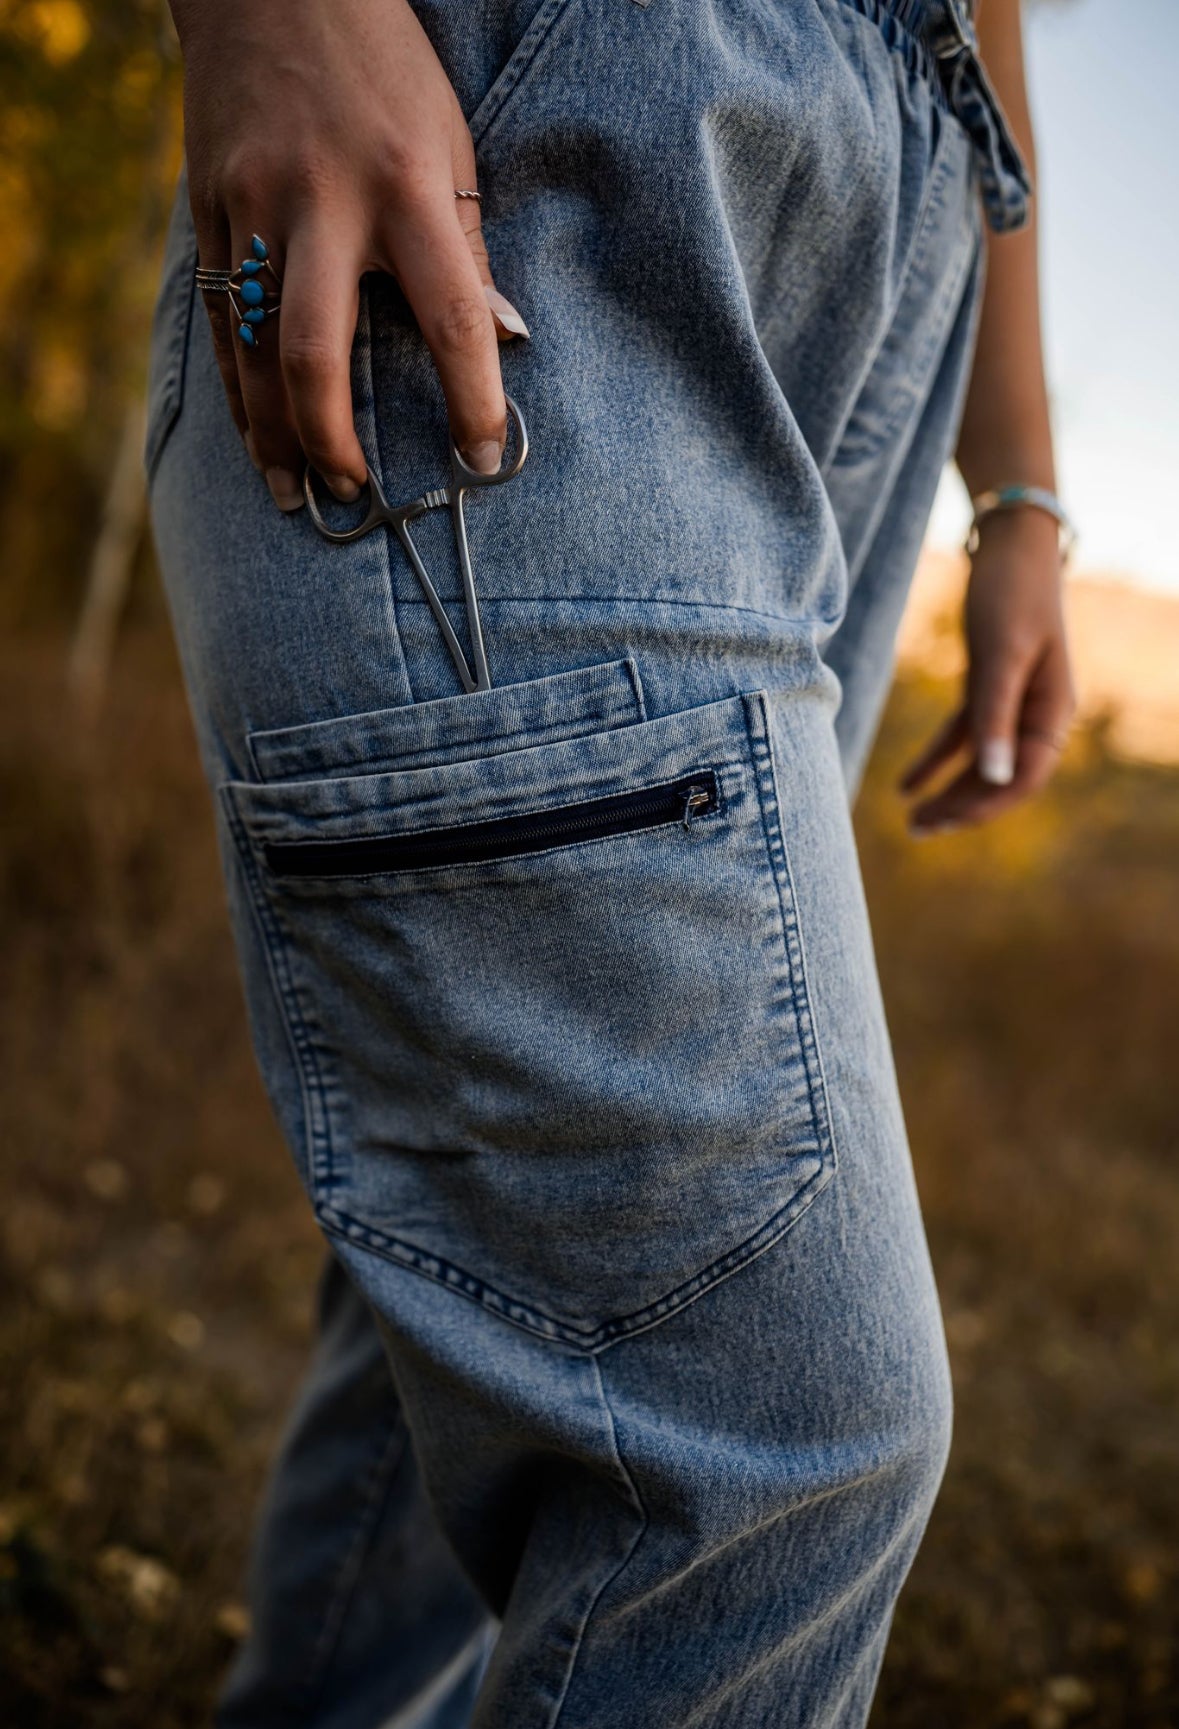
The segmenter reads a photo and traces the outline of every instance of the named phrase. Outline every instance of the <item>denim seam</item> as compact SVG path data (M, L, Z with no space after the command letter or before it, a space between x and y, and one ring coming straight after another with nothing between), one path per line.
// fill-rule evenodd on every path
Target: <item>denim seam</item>
M839 1154L835 1136L821 1042L815 1026L809 977L796 888L780 820L782 803L764 693L756 697L763 729L762 741L769 784L773 798L774 822L783 877L789 896L791 910L788 918L783 897L783 923L792 929L796 956L792 956L791 975L796 981L796 1001L800 1024L805 1020L806 1034L803 1040L804 1059L807 1063L810 1099L817 1141L828 1149L831 1176L838 1170Z
M864 521L862 548L855 574L857 578L875 543L881 524L895 501L894 487L903 470L919 427L915 421L905 424L905 415L897 414L888 437L874 440L871 446L856 447L850 453L838 448L824 475L834 473L842 464L854 468L864 461L878 457L886 445L891 446L888 482L877 487L872 506ZM933 377L943 359L954 328L956 314L951 303L951 314L942 327L940 344L933 354L928 366L928 376ZM963 279L957 281L954 296L960 307L974 263L974 254L970 253Z
M309 1173L314 1193L332 1185L334 1175L330 1123L326 1093L312 1041L300 1008L285 953L283 933L267 899L247 835L232 805L231 795L222 788L222 801L247 881L250 902L262 940L273 987L284 1012L281 1018L286 1028L300 1082L309 1158Z
M909 251L901 270L897 291L879 338L862 369L848 417L841 430L830 457L820 470L824 482L844 454L849 430L854 424L864 395L893 334L907 294L917 272L927 256L932 239L932 216L941 206L946 181L952 164L948 132L943 132L938 141ZM857 459L878 449L889 439L887 432L852 447Z
M922 344L919 352L911 357L911 367L906 369L905 379L926 381L935 369L939 354L948 338L954 305L960 300L973 257L973 248L958 247L956 267L921 325ZM825 476L844 459L859 461L874 454L897 437L906 418L912 423L912 413L907 414L904 400L895 404L884 420L881 428L858 442L853 438L850 449L846 445L849 428L855 424L856 412L854 408L834 454L824 470ZM896 311L873 362L884 352L894 331L904 294L928 258L936 226L930 218L944 207L950 157L948 150L945 158L947 169L936 189L936 205L933 190L927 200L923 218L924 228L909 265Z
M775 1245L826 1188L835 1172L833 1144L816 1173L797 1188L785 1204L740 1244L662 1298L627 1316L610 1319L593 1328L578 1329L510 1296L453 1263L410 1242L382 1233L333 1207L317 1206L316 1215L322 1229L329 1235L364 1248L462 1295L523 1331L551 1343L562 1342L593 1356L655 1327L694 1302Z
M769 612L763 609L723 601L692 599L655 594L634 593L606 595L585 594L568 591L558 594L500 594L479 596L481 611L498 604L521 605L546 604L590 604L629 609L635 606L676 606L711 612L731 612L760 618L775 624L806 628L812 621L793 615ZM402 606L429 606L424 599L413 597L401 601Z
M195 271L198 255L194 236L185 246L177 272L183 271L187 286L178 283L165 285L176 295L176 304L168 308L170 313L168 365L158 398L146 407L155 409L151 423L145 426L144 445L144 463L146 484L150 488L163 453L183 407L184 385L190 347L195 301Z
M569 1695L576 1667L590 1622L605 1593L622 1575L631 1562L650 1524L650 1520L634 1479L623 1458L618 1436L617 1422L605 1388L600 1362L594 1356L593 1363L599 1400L607 1420L613 1457L619 1472L627 1487L633 1505L639 1516L639 1526L625 1552L613 1570L602 1580L587 1606L568 1659L564 1683L546 1729L558 1729Z
M452 762L476 759L445 756L422 764L421 756L438 751L461 750L471 746L486 747L525 738L539 745L548 742L571 742L583 734L563 730L571 723L567 716L549 722L549 727L525 724L490 733L477 733L440 745L420 745L395 755L389 753L344 761L329 757L319 762L304 762L292 771L288 769L267 775L259 769L259 778L263 783L276 785L305 778L304 768L313 768L315 777L341 769L361 769L372 772L402 772L414 766L445 766ZM627 721L636 707L639 720L645 719L640 699L636 691L634 703L620 699L610 702L599 701L599 706L592 710L578 710L573 723L588 730L617 730L616 723ZM478 749L478 757L510 753ZM344 722L354 718L345 715Z
M383 470L379 477L384 486L383 466L381 458L375 372L373 362L373 329L370 298L367 285L362 282L360 298L361 315L364 322L364 337L369 401L372 415L374 456L377 466ZM417 700L414 690L398 622L398 605L389 534L379 536L383 546L385 573L385 585L391 625L392 644L402 671L411 704Z
M577 0L543 0L507 61L475 108L468 122L473 145L478 150L500 118L512 97L521 87L559 19Z
M805 966L795 892L779 816L780 807L769 739L768 713L763 693L746 699L748 709L756 709L758 726L749 718L758 775L759 801L767 846L774 866L774 879L778 894L795 1015L808 1084L808 1097L817 1150L829 1177L833 1174L836 1155L822 1069L818 1062L818 1048L806 985Z

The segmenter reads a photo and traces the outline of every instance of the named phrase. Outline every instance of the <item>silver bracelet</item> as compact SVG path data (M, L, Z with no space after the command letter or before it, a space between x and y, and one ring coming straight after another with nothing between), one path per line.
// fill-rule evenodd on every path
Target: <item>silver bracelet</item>
M973 516L965 544L965 551L972 556L977 552L980 542L980 527L991 514L1025 507L1037 509L1051 516L1058 524L1062 562L1067 559L1077 539L1077 533L1072 520L1055 494L1044 488L1012 483L984 492L971 499Z

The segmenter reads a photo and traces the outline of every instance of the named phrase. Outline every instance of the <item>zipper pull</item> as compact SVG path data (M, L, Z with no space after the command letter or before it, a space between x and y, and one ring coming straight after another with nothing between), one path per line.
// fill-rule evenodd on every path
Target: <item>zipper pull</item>
M686 792L682 826L686 832L694 816L708 808L711 796L710 789L705 786L690 786Z

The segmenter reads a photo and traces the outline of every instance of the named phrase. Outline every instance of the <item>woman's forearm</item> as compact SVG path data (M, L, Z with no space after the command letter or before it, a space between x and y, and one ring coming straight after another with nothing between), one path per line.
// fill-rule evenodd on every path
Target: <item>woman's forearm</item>
M956 453L959 469L972 496L1003 483L1017 482L1055 490L1055 470L1041 339L1036 202L1033 198L1029 223L1015 233L987 235L987 283L983 300L975 360ZM1035 152L1024 78L1020 0L984 0L978 27L983 60L1034 178Z
M1057 521L1042 509L1008 509L987 514L971 557L964 611L967 665L961 704L905 774L902 790L923 794L909 815L912 833L928 833L983 821L1011 807L1049 780L1076 708L1063 612L1062 562ZM987 231L987 279L974 364L956 454L964 480L973 496L1010 483L1055 490L1055 467L1041 341L1036 223L1033 215L1022 229L1000 235ZM1019 0L986 0L979 26L980 47L994 88L1033 176L1034 148L1025 89ZM966 749L972 760L932 795L928 785Z

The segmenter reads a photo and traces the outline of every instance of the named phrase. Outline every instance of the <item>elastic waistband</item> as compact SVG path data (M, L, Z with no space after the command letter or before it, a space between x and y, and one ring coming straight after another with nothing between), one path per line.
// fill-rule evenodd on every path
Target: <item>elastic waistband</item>
M845 4L869 19L879 27L890 47L903 53L912 69L932 78L936 77L938 65L936 46L947 27L974 44L973 25L973 0L842 0Z
M1029 174L980 57L973 19L973 0L843 0L856 11L875 22L891 48L903 54L910 69L926 77L934 97L960 120L974 147L983 204L990 227L998 233L1019 228L1028 220L1032 190Z
M951 17L965 32L972 33L975 0L879 0L877 5L856 7L863 12L886 15L914 37L922 37L937 24L949 21Z
M941 9L941 0L881 0L881 10L885 11L915 35L920 34L929 16ZM961 0L960 10L966 20L970 21L973 11L973 0Z

